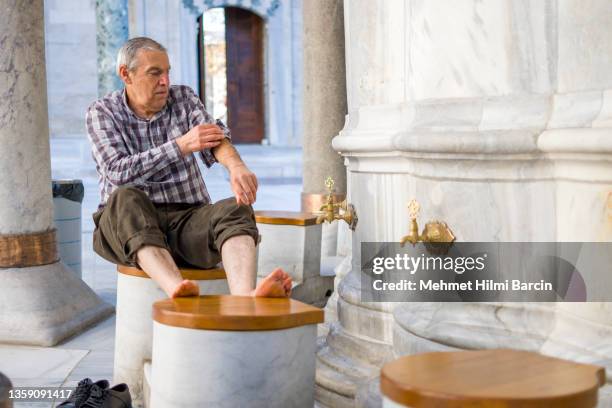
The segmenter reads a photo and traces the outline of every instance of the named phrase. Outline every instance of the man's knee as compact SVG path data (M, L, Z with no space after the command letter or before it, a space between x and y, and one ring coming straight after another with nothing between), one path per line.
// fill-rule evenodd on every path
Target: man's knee
M252 237L257 245L259 234L257 227L253 208L249 205L237 204L235 198L229 198L221 200L214 204L215 208L213 218L213 229L215 245L220 250L226 240L232 237L242 235L248 235Z
M242 219L246 223L255 225L255 216L253 208L249 205L242 204L238 205L235 198L226 198L214 204L218 206L218 210L222 217L223 218L238 218Z

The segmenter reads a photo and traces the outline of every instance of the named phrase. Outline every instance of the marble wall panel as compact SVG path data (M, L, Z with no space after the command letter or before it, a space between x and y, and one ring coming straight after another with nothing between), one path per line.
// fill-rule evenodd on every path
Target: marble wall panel
M558 65L558 92L567 92L587 90L595 90L603 88L612 88L612 38L611 34L612 20L612 4L606 0L558 0L558 42L559 46Z

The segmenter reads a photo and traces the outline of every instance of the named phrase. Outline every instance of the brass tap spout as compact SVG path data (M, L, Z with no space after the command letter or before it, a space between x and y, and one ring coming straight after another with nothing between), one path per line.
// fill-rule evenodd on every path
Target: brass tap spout
M319 224L325 221L331 223L336 220L344 220L354 232L358 220L356 212L353 205L348 203L345 199L342 203L333 203L333 188L334 182L331 177L327 177L325 183L326 186L329 192L325 203L321 206L319 211L315 212L318 216L315 223Z
M413 245L420 241L422 241L422 237L419 233L418 228L417 218L420 210L420 206L418 202L414 199L409 202L408 207L410 215L410 223L409 234L401 238L400 243L403 246L406 242L410 242Z
M410 230L409 234L401 238L400 243L403 246L407 241L414 245L418 242L431 243L451 243L455 240L455 236L445 222L438 221L434 220L427 223L421 234L417 231L419 230L417 220L420 210L420 204L414 199L409 202L408 206L410 217Z

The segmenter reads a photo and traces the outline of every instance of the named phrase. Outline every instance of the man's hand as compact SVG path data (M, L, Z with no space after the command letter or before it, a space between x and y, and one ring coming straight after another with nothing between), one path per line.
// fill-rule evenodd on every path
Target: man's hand
M234 192L236 199L238 205L243 204L250 205L254 203L256 199L256 194L258 186L257 179L254 173L249 170L244 163L241 163L228 167L230 174L230 182L233 193Z
M183 156L206 149L211 149L219 145L224 138L224 133L219 127L213 124L202 124L194 127L184 135L176 139L176 142Z

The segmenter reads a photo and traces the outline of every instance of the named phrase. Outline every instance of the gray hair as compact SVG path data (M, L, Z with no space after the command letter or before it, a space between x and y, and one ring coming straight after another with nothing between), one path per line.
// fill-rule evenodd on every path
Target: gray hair
M120 49L118 53L116 68L118 73L121 66L126 65L129 71L136 69L136 57L139 50L147 50L167 52L166 48L151 38L145 37L136 37L127 41Z

